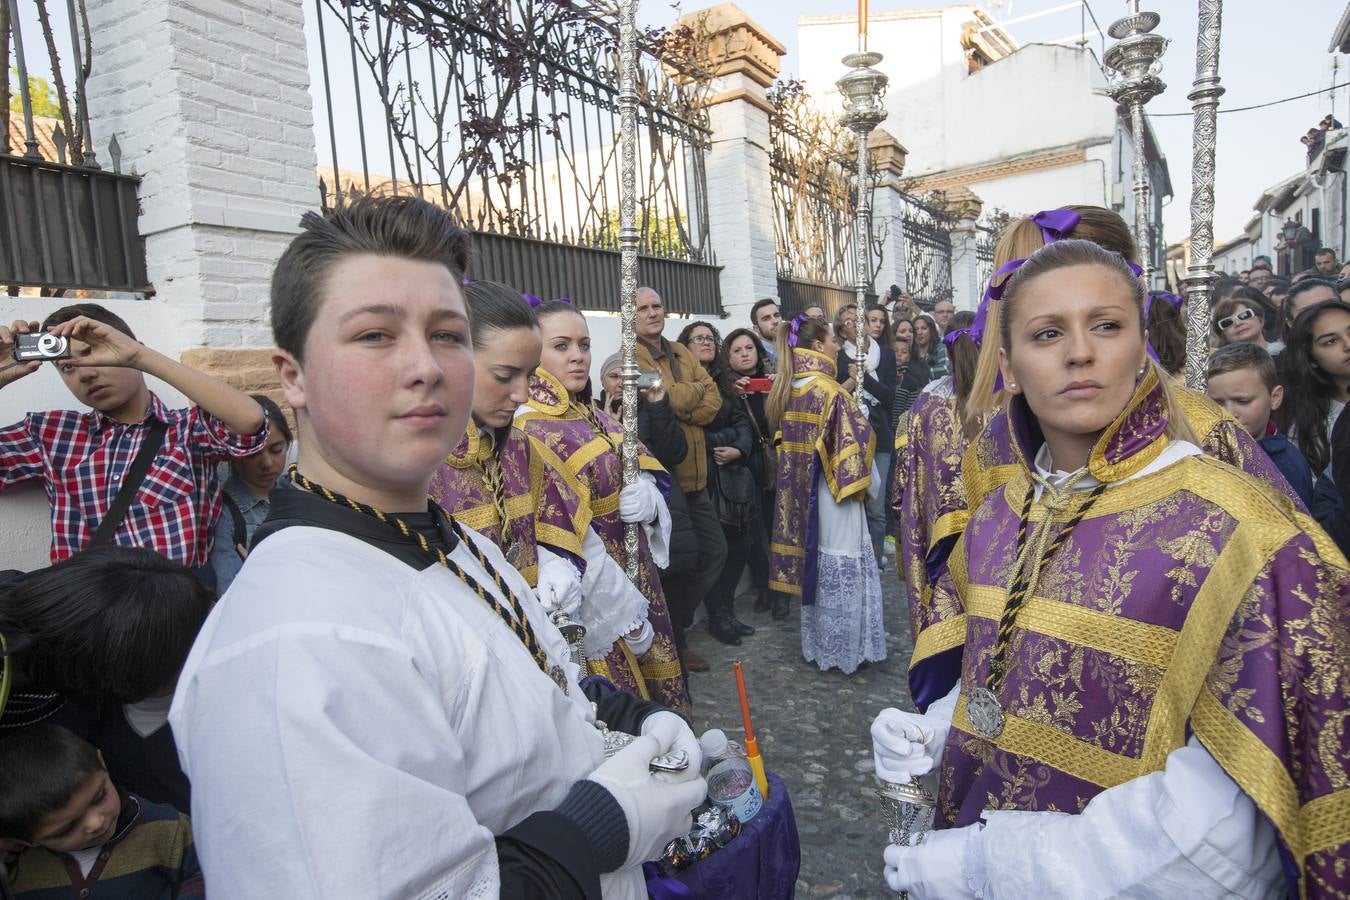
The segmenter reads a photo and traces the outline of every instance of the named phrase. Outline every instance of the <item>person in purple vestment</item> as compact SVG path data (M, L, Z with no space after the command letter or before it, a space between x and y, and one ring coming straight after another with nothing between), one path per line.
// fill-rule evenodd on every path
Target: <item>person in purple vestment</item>
M640 479L631 485L623 485L621 456L622 428L619 422L590 403L590 335L585 316L571 302L554 300L537 307L543 339L540 367L531 375L528 401L517 413L515 423L530 439L534 450L546 464L568 474L588 505L591 520L583 548L587 571L614 563L622 576L625 558L625 524L640 523L637 588L648 602L645 614L604 656L589 656L590 671L608 678L624 690L687 714L691 704L657 567L669 556L670 517L660 484L670 485L668 473L643 447L639 455Z
M871 661L885 660L886 650L881 588L863 501L870 491L879 494L881 485L873 459L875 437L865 414L835 378L837 345L825 324L801 315L779 329L779 375L765 403L770 428L777 432L778 468L770 562L770 590L800 598L802 654L823 671L836 666L847 675Z
M478 280L464 287L464 297L469 307L475 359L475 386L472 413L465 435L433 474L430 496L458 522L492 540L535 591L550 614L561 612L574 619L583 616L582 543L590 518L583 499L558 469L543 464L531 450L528 438L512 425L516 411L528 398L528 380L539 363L542 341L536 315L519 291L505 284ZM631 624L643 602L637 596L625 614L620 598L609 592L597 592L592 582L586 613L596 627L588 628L587 637L606 649L621 633L615 628ZM606 610L615 610L621 620L601 627L600 620Z
M1117 213L1095 206L1072 206L1043 212L1013 222L1002 235L995 251L995 270L971 330L981 349L966 414L984 424L964 454L961 479L966 493L964 510L975 510L984 496L1004 483L1016 469L1016 458L1006 406L1010 395L1001 385L999 369L1001 296L1009 274L1005 269L1048 243L1069 237L1088 240L1118 254L1131 265L1138 255L1129 228ZM1179 413L1187 420L1202 451L1235 466L1279 489L1302 508L1302 501L1261 448L1242 426L1201 392L1188 391L1175 381L1171 382ZM933 604L931 590L926 594L910 593L911 619L915 626L916 653L909 672L911 693L920 709L947 692L957 675L958 663L949 655L932 655L918 651L942 641L952 630L952 611ZM937 545L929 552L928 571L930 588L944 571L950 546Z
M936 830L909 846L891 845L884 851L886 883L913 898L1102 898L1339 897L1350 887L1350 572L1345 558L1321 529L1282 492L1201 450L1166 375L1146 354L1143 287L1121 257L1091 242L1069 239L1040 249L1009 277L1000 314L1000 356L1016 470L981 499L934 590L937 603L957 610L958 629L915 654L957 653L961 681L922 714L885 709L872 725L877 776L889 782L937 776Z

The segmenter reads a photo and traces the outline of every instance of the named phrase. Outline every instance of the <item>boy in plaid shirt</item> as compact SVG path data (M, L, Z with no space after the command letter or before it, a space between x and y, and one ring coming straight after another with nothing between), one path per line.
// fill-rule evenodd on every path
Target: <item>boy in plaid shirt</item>
M220 483L216 473L216 462L251 455L264 446L268 423L256 401L226 383L177 362L138 342L123 319L96 304L77 304L56 310L42 323L18 321L0 329L0 389L40 369L41 362L14 363L10 355L17 335L45 331L70 339L73 356L53 363L74 398L92 408L87 412L56 410L29 413L22 421L0 430L0 490L29 481L42 481L52 508L52 562L63 560L88 546L148 433L152 419L166 424L163 440L132 503L112 539L117 544L147 547L190 568L206 572L213 525L220 512ZM160 378L188 397L196 406L170 410L146 387L145 373Z

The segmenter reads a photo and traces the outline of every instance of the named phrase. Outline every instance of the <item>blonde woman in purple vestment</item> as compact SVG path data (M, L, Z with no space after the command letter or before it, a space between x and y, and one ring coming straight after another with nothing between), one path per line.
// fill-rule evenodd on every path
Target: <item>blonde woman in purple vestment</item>
M921 714L884 709L871 726L877 775L890 783L936 777L935 829L921 842L886 847L884 880L912 898L1207 898L1342 897L1350 890L1350 592L1346 559L1316 523L1274 486L1203 452L1163 371L1146 353L1143 287L1123 258L1089 241L1069 239L1039 249L1010 274L1000 311L1000 367L1006 392L1015 471L982 497L934 590L939 603L961 611L915 655L955 652L961 670L958 684Z

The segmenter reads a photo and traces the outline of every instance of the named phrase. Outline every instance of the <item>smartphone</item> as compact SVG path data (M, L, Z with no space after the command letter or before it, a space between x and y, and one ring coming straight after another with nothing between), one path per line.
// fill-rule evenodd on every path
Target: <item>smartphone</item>
M762 378L749 378L745 388L746 393L768 393L772 388L773 384L773 380L766 377Z
M661 373L653 371L639 373L636 384L638 391L647 391L660 388L662 384Z

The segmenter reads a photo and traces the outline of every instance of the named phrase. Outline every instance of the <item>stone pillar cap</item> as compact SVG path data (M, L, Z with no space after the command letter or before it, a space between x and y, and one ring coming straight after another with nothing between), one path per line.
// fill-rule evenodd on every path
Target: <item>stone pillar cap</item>
M907 158L907 149L891 134L883 128L876 128L869 134L868 147L873 168L879 175L898 178L902 176Z
M713 77L735 74L745 74L763 87L771 85L780 72L780 58L788 52L786 46L753 20L736 3L728 2L686 14L680 18L679 23L692 29L703 44L699 62L707 67Z

